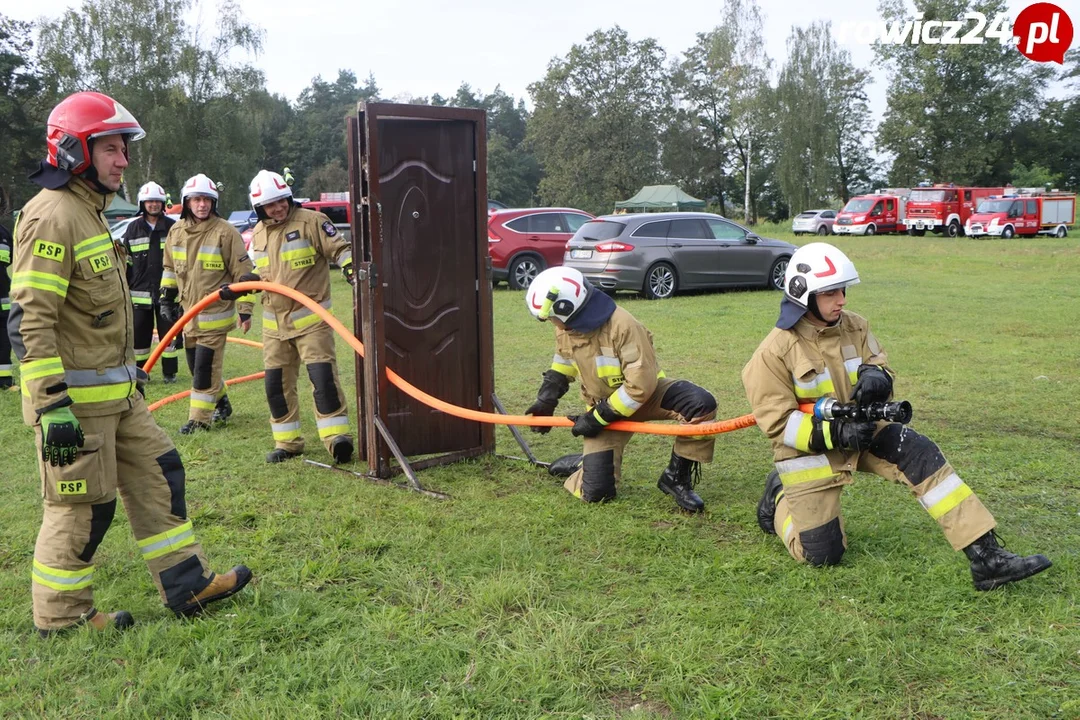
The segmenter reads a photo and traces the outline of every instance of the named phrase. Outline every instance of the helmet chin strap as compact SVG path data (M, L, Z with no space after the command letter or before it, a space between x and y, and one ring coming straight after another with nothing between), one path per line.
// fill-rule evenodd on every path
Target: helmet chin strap
M822 317L818 309L817 302L817 293L812 293L809 297L807 307L810 312L819 320L829 326L835 325L839 320L831 322L827 321L824 317ZM846 298L846 288L842 288L842 292Z

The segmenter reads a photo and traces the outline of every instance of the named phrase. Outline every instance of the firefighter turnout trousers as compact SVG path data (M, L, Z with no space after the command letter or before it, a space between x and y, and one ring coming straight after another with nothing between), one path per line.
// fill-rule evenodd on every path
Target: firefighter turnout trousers
M13 368L11 354L11 346L7 326L10 307L10 299L6 295L0 298L0 390L13 387ZM2 267L0 272L7 272Z
M634 434L610 430L601 432L593 438L584 438L582 466L565 481L564 488L576 497L589 502L613 498L617 481L621 481L622 452ZM628 418L632 421L677 420L684 424L702 424L712 422L716 416L716 401L709 392L691 382L683 380L676 381L661 378L652 397ZM674 445L674 454L689 460L702 463L712 462L716 436L704 436L677 436Z
M300 365L304 364L313 387L313 396L319 436L328 453L335 438L351 435L347 410L337 371L334 334L332 328L321 322L313 331L287 339L280 339L267 333L263 335L263 351L265 371L265 389L271 416L271 426L276 448L281 448L293 453L303 452L305 443L301 431L298 405L297 382Z
M166 606L182 606L209 584L213 576L185 509L185 470L175 446L152 418L141 396L135 394L130 409L112 415L83 415L78 403L72 406L86 437L75 463L58 468L39 460L44 499L44 516L35 547L32 574L33 612L36 626L44 631L71 626L93 608L94 555L114 517L118 492L137 543ZM39 459L42 442L40 425L36 429Z
M807 455L780 461L775 464L782 483L774 519L776 531L794 558L815 565L832 565L839 562L847 545L840 505L842 487L852 482L852 470L872 473L907 486L922 506L939 525L954 549L961 550L995 527L995 520L969 486L961 480L934 442L904 425L881 422L868 450L858 453L854 466L832 467L826 455Z
M131 291L133 306L134 349L137 367L142 368L150 356L153 348L153 333L156 322L159 341L173 328L169 319L162 315L160 305L156 298L151 298L149 292ZM161 354L161 367L164 376L176 376L178 369L178 353L184 342L182 333L178 333L165 351Z
M187 352L194 359L191 364L192 380L192 388L189 399L189 420L210 424L217 403L226 392L226 387L223 376L223 361L227 337L227 333L207 333L186 336Z

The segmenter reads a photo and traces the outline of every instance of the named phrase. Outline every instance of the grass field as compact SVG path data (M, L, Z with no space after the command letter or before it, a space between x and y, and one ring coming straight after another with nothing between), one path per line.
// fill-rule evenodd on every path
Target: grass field
M445 503L299 463L268 467L262 457L272 446L261 382L238 386L230 394L237 414L227 430L183 438L175 432L187 415L183 403L162 409L157 418L176 440L188 470L188 511L216 568L245 561L257 575L252 587L198 621L179 622L162 608L121 513L95 557L98 607L131 610L139 624L125 635L80 633L46 642L33 634L28 581L41 507L31 431L20 423L17 394L0 393L0 653L0 717L391 718L1080 718L1080 617L1077 576L1080 541L1080 428L1080 247L1076 239L1001 242L881 237L833 240L853 258L864 281L849 292L849 308L868 317L899 375L895 393L915 406L914 427L934 439L995 515L1011 550L1049 554L1055 566L1036 578L990 593L974 592L964 556L951 550L934 523L901 487L861 474L843 499L850 549L838 568L815 569L793 563L777 538L762 535L753 512L771 464L767 441L756 428L724 435L698 489L708 506L703 516L683 515L654 485L671 448L664 438L643 436L630 443L617 501L593 507L573 499L544 471L495 456L422 472L423 483L454 496ZM667 376L692 380L715 392L723 419L749 411L739 378L742 366L774 322L780 294L755 291L699 294L653 303L622 295L618 302L650 327ZM495 290L496 390L511 413L528 406L554 349L550 328L529 318L521 292ZM539 457L549 460L581 446L565 429L529 436ZM225 366L234 377L260 368L259 351L231 344ZM328 461L316 438L306 380L301 405L312 460ZM499 452L520 455L507 430L498 430ZM341 342L338 355L351 393L351 356ZM335 275L338 315L347 306L346 285ZM151 400L167 391L156 373ZM577 410L575 391L559 411Z

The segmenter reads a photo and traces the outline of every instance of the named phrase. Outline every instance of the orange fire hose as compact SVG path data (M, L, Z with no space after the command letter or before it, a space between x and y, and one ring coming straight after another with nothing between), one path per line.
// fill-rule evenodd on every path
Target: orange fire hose
M573 421L561 416L543 417L528 415L508 415L473 410L450 404L417 388L387 366L386 371L389 381L400 390L417 401L453 416L468 420L493 424L544 427L573 427ZM630 421L615 421L606 428L611 430L669 436L696 436L720 434L756 425L754 415L744 415L732 419L693 425L669 425ZM320 317L360 355L364 356L364 345L335 316L310 298L291 288L276 283L257 281L232 283L229 288L238 293L261 291L272 292L286 296L305 306ZM143 367L148 373L172 339L201 310L219 300L219 292L212 292L186 311L154 349ZM150 405L150 410L183 397L187 394L180 393ZM260 377L262 373L229 380L230 384ZM247 344L256 343L238 338L229 338ZM799 406L806 412L813 406Z

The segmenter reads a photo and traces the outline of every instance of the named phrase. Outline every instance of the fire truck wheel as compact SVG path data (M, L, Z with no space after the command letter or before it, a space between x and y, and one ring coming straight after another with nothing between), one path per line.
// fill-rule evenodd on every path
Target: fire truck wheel
M1065 238L1067 235L1067 230L1065 226L1060 226L1055 234L1056 238Z
M1014 230L1012 226L1007 226L1003 229L1002 236L1003 239L1009 239L1013 238L1015 234Z
M869 224L864 232L864 236L872 236L876 234L876 228L873 224Z
M955 221L949 223L947 227L946 233L948 237L953 238L958 237L961 233L961 229L959 224Z

